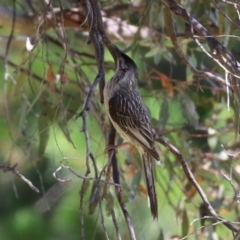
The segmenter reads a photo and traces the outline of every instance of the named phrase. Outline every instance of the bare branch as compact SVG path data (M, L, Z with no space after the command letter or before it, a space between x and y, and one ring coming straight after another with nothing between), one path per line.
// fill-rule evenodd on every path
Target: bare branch
M192 66L190 62L188 60L186 56L181 49L181 48L178 43L177 39L177 35L174 29L172 16L170 11L167 7L165 13L168 24L166 26L169 32L170 37L176 51L181 59L186 65L186 66L190 68L191 70L197 77L202 78L206 77L215 81L219 82L227 87L232 89L231 85L225 81L225 80L220 77L215 75L210 72L205 71L201 71Z
M16 169L17 165L16 163L13 167L9 167L8 165L8 167L1 165L0 164L0 169L4 172L11 172L15 175L22 179L22 180L28 184L31 189L38 193L40 192L38 188L33 185L32 182L25 177Z
M40 24L44 26L44 30L58 27L58 23L62 23L61 17L64 19L64 28L76 28L82 31L89 31L89 24L85 21L87 16L82 8L77 8L65 9L61 12L59 8L53 8L53 12L48 12L44 18L40 16L28 14L22 14L16 13L16 22L14 28L14 34L18 34L30 36L35 36L38 30L38 34L42 31L40 29L36 29ZM102 20L104 24L106 32L111 40L121 42L131 42L136 34L139 30L139 27L134 25L129 24L125 21L124 21L119 17L107 17L108 13L108 9L106 7L106 13L103 9L100 14L103 16ZM1 27L6 28L10 28L11 18L12 20L13 11L0 5L0 19ZM159 35L158 31L151 29L147 27L142 27L140 30L139 37L143 39L148 38L150 34L153 35ZM134 9L135 4L130 7ZM135 7L138 9L138 6Z
M226 71L231 74L231 84L226 80L224 84L227 86L227 92L230 84L231 88L240 100L240 94L239 85L236 79L237 75L236 76L235 71L240 69L240 65L239 63L228 49L221 43L203 26L184 9L173 0L164 0L164 4L166 7L167 16L170 23L168 27L170 31L170 35L173 42L179 55L186 65L198 76L203 76L208 77L214 80L221 81L222 83L225 81L218 79L212 74L208 72L204 72L198 71L194 68L191 65L188 61L185 56L181 51L177 43L176 38L176 34L174 33L172 20L169 11L173 12L187 23L201 36L205 37L205 41L206 41L209 47L213 54L206 54L209 56L216 62L217 62L222 69L226 72ZM192 34L191 38L192 37L198 45L200 44L198 40ZM228 97L229 99L229 94Z
M73 179L64 179L60 178L57 176L58 172L62 170L63 169L67 169L71 172L76 176L79 178L92 181L97 181L105 183L110 185L114 185L118 187L121 187L121 185L113 182L107 181L97 178L97 179L92 177L88 177L81 175L77 173L69 166L65 165L62 163L60 167L59 167L53 172L53 176L57 181L62 182L68 182L72 180Z
M240 66L239 62L238 62L229 50L224 46L200 23L194 18L186 10L175 2L175 0L164 0L164 5L172 12L177 16L190 25L200 36L205 36L206 38L205 39L207 43L213 54L217 57L220 62L224 62L224 64L230 67L234 67L234 68L239 70Z

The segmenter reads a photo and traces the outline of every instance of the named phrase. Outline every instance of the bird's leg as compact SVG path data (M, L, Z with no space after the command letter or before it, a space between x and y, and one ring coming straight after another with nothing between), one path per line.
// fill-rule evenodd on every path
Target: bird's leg
M118 149L125 146L129 144L129 142L124 142L126 143L122 143L117 145L108 145L105 150L105 154L106 153L110 150L115 150L117 153L117 149Z

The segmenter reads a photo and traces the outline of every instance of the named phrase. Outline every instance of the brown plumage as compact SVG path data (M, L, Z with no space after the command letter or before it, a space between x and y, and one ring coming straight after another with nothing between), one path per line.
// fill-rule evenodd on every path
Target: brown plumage
M144 104L140 95L136 89L138 75L137 74L137 67L133 60L122 52L116 47L117 56L116 58L117 68L115 74L112 78L106 85L104 89L104 102L108 115L116 130L126 141L136 146L143 159L143 163L148 193L150 201L151 210L153 218L158 218L158 209L153 170L153 159L159 161L159 156L154 146L154 142L152 130L146 107Z

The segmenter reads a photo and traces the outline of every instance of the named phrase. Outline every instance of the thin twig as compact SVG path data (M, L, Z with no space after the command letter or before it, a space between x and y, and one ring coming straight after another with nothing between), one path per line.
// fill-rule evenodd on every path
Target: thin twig
M121 240L122 239L120 234L117 222L116 216L114 210L115 209L112 209L111 214L115 229L118 240Z
M5 68L7 64L8 53L10 48L10 46L11 42L13 37L15 28L16 16L16 11L15 0L11 1L13 2L13 7L12 22L10 35L9 35L6 47L5 56Z
M4 61L5 59L5 66L4 64L5 70L4 79L7 80L11 74L9 73L8 62L8 55L12 39L13 39L14 32L15 28L16 18L16 4L15 0L11 1L13 2L13 12L12 17L11 30L10 34L8 38L6 47L5 56Z
M225 0L221 0L222 2L233 5L240 6L240 4L229 1Z
M74 171L70 166L67 166L63 164L61 166L56 169L53 173L53 176L57 181L65 183L66 182L72 181L72 179L64 179L60 178L57 176L58 172L62 170L63 169L67 169L71 172L76 176L79 178L91 181L97 181L102 182L106 184L113 185L120 187L122 186L120 185L110 181L106 181L101 179L97 179L93 177L87 177L79 174Z
M100 198L99 203L99 208L101 219L101 223L103 227L104 232L107 240L109 240L108 233L106 228L103 214L102 207L102 201Z
M29 187L33 190L38 193L40 192L38 188L33 185L32 182L25 177L16 169L17 165L16 163L13 167L6 166L0 165L0 169L4 172L11 172L20 178L29 185Z
M232 187L235 193L235 198L236 198L238 203L240 203L239 199L240 195L239 197L239 191L236 190L233 183L232 178L232 165L230 171L230 176L228 177L222 170L221 172L224 178L226 178L226 180L230 182L230 184Z
M83 199L85 192L85 188L87 181L88 180L84 179L81 187L79 195L80 195L80 214L81 218L80 216L81 222L81 238L84 240L86 239L85 236L84 218L83 209ZM85 176L89 175L88 174L86 170Z

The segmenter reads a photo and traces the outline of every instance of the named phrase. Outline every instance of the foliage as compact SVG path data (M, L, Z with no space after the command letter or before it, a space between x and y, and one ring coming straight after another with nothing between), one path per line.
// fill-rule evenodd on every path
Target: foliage
M79 114L83 108L92 83L98 74L94 45L84 31L88 30L86 15L81 19L81 10L75 16L74 7L83 8L77 1L52 1L51 4L27 1L2 2L0 8L0 60L1 92L0 103L1 109L0 116L0 168L1 194L0 239L80 239L85 235L85 239L117 239L117 232L113 220L115 216L120 236L124 239L129 239L127 226L113 186L103 181L112 182L111 169L106 165L109 159L105 151L107 143L109 125L98 88L94 92L89 111L86 114L87 124ZM139 68L139 84L138 88L151 115L152 124L158 136L162 136L178 149L188 164L197 182L202 188L214 209L225 219L232 222L239 222L239 207L236 198L240 181L239 174L239 118L238 69L230 68L227 64L227 70L219 65L206 37L200 37L200 34L182 19L172 14L177 42L190 65L180 55L171 33L171 25L167 11L168 1L138 1L114 3L110 1L103 1L101 6L106 33L111 41L133 58ZM123 198L132 220L137 239L179 239L187 236L192 239L226 239L232 237L232 232L218 220L213 218L203 219L211 214L193 185L186 176L178 157L161 144L156 143L163 165L155 165L155 171L159 209L159 219L155 222L151 219L144 179L142 175L142 162L135 148L129 145L118 150L117 155ZM191 0L180 4L217 39L239 60L238 45L239 25L238 6L225 1L207 1ZM105 47L104 66L107 81L111 78L115 69L111 54ZM39 189L40 193L34 192L26 183L12 173L15 168ZM28 52L25 46L27 37L34 49ZM213 56L215 60L206 55L203 48ZM88 163L91 170L90 175L86 174ZM204 72L200 77L196 70ZM117 136L117 142L121 143L121 139ZM235 77L226 71L234 72ZM73 11L69 15L66 9ZM231 61L225 57L226 63ZM56 171L61 165L61 171ZM95 181L100 177L102 181Z

